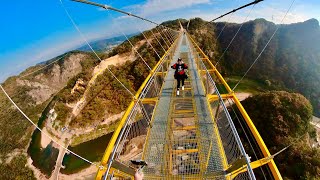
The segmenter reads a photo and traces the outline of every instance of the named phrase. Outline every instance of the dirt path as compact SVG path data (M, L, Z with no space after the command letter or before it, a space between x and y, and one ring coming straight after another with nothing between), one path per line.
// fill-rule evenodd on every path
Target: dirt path
M102 60L99 65L97 65L93 71L93 76L90 80L82 97L73 107L72 114L75 116L77 116L85 106L87 102L86 98L88 93L98 76L102 74L108 67L110 65L115 65L119 64L120 65L128 61L129 60L135 60L134 53L130 53L132 54L122 55L116 55L106 59Z
M46 180L49 178L45 178L47 177L42 173L41 172L41 171L34 166L32 164L33 161L30 156L27 160L27 162L26 166L27 166L34 172L34 176L39 180Z
M116 120L121 118L125 112L124 110L122 113L121 111L121 113L110 116L109 117L104 119L104 121L99 125L109 124L116 121Z
M52 174L50 179L55 180L57 180L59 175L60 170L62 166L63 159L66 152L66 149L65 149L61 147L59 149L59 153L57 158L55 168ZM65 146L68 147L68 145Z
M42 134L41 133L41 138L40 145L41 143L41 148L45 148L50 144L51 140L51 139L46 136ZM46 128L46 125L42 130L43 133L48 134L49 134Z

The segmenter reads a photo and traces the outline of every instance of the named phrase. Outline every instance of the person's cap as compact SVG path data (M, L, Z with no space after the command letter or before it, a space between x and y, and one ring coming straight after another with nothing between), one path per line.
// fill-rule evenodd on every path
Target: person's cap
M182 61L182 59L180 58L178 58L178 61Z

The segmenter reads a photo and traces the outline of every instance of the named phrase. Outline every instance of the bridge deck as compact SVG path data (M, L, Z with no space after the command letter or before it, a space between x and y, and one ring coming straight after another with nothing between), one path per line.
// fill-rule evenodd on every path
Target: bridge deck
M223 165L221 151L216 134L217 130L209 110L209 105L206 99L204 87L197 69L196 63L190 50L190 43L187 36L183 35L179 41L177 49L171 62L171 65L175 63L177 58L180 57L189 65L189 78L185 83L185 91L180 91L180 95L176 97L176 83L174 77L174 70L170 69L167 74L161 91L160 96L154 115L152 122L152 128L148 131L147 142L143 154L143 158L149 165L143 169L146 179L174 179L199 178L219 176L223 171Z

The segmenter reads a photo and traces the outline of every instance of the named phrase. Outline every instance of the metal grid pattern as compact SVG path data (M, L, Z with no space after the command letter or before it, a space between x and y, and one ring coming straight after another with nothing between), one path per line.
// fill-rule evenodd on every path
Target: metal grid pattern
M158 69L157 75L151 78L150 83L146 85L142 100L132 111L128 122L123 130L123 136L119 137L119 141L118 146L116 146L114 159L128 166L132 166L129 161L134 159L146 161L148 165L143 170L145 179L228 179L232 176L226 171L228 167L238 160L248 156L242 151L240 151L242 145L236 138L236 133L232 127L233 124L229 117L222 99L210 104L207 98L208 94L220 96L219 92L205 64L187 37L184 35L179 39L176 51L172 51L171 57L168 55ZM173 75L175 70L167 68L175 62L178 57L182 57L185 62L189 65L189 78L185 83L185 90L181 91L179 96L176 95L176 83ZM143 100L157 98L156 104L143 104ZM236 179L245 179L251 176L246 172L238 175Z
M148 137L149 138L159 139L165 135L160 133L165 131L166 126L162 125L161 121L154 123L151 127L151 122L154 117L154 114L159 114L163 115L169 110L161 107L161 103L157 103L159 96L164 98L168 95L168 91L166 88L164 80L168 73L169 66L174 52L176 44L174 44L172 49L161 60L159 65L147 83L144 87L139 98L140 99L136 99L136 103L128 116L126 123L122 129L120 134L118 138L108 164L107 177L112 178L115 172L121 171L121 169L114 169L113 166L115 164L119 164L123 166L133 170L136 168L131 162L131 160L141 160L142 158L144 148L147 141L147 135L149 129L159 129L158 133L153 133L152 137ZM156 148L154 148L152 140L149 142L151 149L152 153L155 154L155 157L160 157L162 152L156 150L161 148L161 141L155 142L157 143ZM155 107L157 107L156 110L158 112L155 112Z
M221 148L223 153L220 154L220 157L224 159L225 162L229 167L236 163L240 162L245 164L245 159L247 163L247 166L250 160L245 151L238 135L234 127L233 120L232 120L224 102L221 96L214 80L208 69L207 70L208 62L203 61L208 59L204 58L206 57L201 57L199 52L196 51L192 44L190 44L191 51L196 62L198 69L198 74L200 74L199 78L200 78L204 89L206 94L216 95L217 99L216 101L210 104L211 111L214 118L214 123L218 130L217 134L219 139ZM253 172L251 174L247 173L243 173L239 174L236 178L241 176L240 180L241 179L255 179ZM252 171L249 165L248 167L248 171ZM227 170L227 168L224 169Z

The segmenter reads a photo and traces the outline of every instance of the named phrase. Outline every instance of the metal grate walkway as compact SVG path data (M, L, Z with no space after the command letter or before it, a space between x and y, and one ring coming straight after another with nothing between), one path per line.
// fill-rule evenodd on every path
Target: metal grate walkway
M222 156L222 147L217 138L217 134L218 130L210 114L209 107L206 98L205 90L198 71L196 63L190 50L190 42L184 34L179 41L177 49L171 62L172 66L180 56L189 66L189 78L185 83L185 90L180 92L180 96L176 96L176 83L174 77L174 70L170 68L164 82L152 121L152 126L148 133L145 148L143 154L143 159L149 164L144 169L145 179L224 179Z

